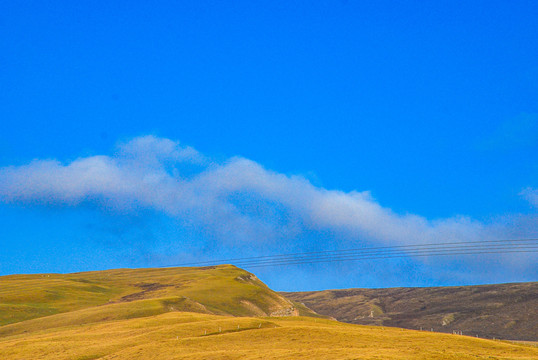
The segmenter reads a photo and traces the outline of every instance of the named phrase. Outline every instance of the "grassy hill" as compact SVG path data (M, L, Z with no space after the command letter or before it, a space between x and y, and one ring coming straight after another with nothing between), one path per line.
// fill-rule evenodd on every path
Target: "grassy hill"
M369 359L538 359L538 347L460 336L399 329L351 325L330 320L301 317L262 318L246 317L234 317L182 312L169 312L139 318L119 320L103 320L93 324L61 326L45 329L34 328L26 333L0 337L0 355L2 359L49 359L70 360L113 359L117 360L150 359ZM85 313L87 309L78 311Z
M134 269L125 269L67 274L15 275L0 277L0 326L32 319L99 306L96 313L125 318L159 314L169 311L187 311L222 315L253 316L314 314L303 306L298 306L270 289L251 273L231 265L221 265L216 267L194 268Z
M281 293L288 298L302 303L319 313L332 317L340 321L357 324L393 326L411 329L425 329L449 333L460 330L465 334L487 338L496 338L538 341L538 282L473 286L418 288L363 289L333 290L309 292Z
M4 324L0 326L0 359L67 359L71 360L114 359L397 359L538 359L538 346L480 339L469 337L400 329L352 325L321 318L305 307L294 303L271 290L253 275L228 264L216 267L118 270L59 275L53 274L7 276L0 277L0 318Z

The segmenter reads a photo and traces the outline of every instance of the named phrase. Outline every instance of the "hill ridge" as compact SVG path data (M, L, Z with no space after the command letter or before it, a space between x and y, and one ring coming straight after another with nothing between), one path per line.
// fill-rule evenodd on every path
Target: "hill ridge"
M41 317L106 305L146 300L159 301L168 301L171 305L162 307L161 311L182 310L221 315L244 316L296 315L300 314L316 316L314 312L291 301L270 289L253 274L232 265L219 265L210 267L126 269L119 269L61 274L12 275L0 277L0 326ZM152 308L157 306L150 301L146 304Z
M284 296L301 303L320 314L332 317L340 321L356 324L399 327L418 330L425 329L448 333L458 331L485 338L498 338L518 340L538 341L538 282L510 283L439 287L402 287L367 289L358 288L299 292L280 292Z

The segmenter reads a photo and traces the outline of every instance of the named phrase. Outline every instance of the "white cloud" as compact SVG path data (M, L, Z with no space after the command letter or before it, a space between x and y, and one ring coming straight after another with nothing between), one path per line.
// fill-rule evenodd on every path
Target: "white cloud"
M72 206L94 202L117 211L128 211L137 207L149 208L198 225L224 237L247 240L259 240L278 234L291 236L303 230L333 230L386 243L408 243L473 240L495 236L496 228L465 217L431 220L415 214L398 214L381 205L367 192L345 192L317 187L301 176L290 176L265 169L259 163L240 157L231 158L222 163L212 162L194 149L169 140L146 135L122 144L114 155L80 158L66 165L54 160L35 160L28 165L0 168L0 200L11 203L39 203ZM531 189L528 193L536 197L536 192ZM196 170L184 171L191 166Z

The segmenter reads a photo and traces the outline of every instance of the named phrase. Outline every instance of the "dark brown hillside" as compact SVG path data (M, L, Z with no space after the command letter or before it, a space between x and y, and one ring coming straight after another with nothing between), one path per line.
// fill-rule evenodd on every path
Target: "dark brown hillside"
M478 336L484 338L493 338L538 341L538 282L491 285L419 288L357 289L304 292L287 292L282 294L292 300L303 303L313 310L321 314L333 317L339 321L358 324L393 326L411 329L419 329L450 333L454 331L462 331L464 335Z

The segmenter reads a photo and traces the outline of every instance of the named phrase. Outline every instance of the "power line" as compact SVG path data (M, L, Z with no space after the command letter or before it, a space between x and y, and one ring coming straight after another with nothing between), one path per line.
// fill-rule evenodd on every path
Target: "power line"
M497 245L494 244L486 246L482 245L458 246L441 246L422 248L414 248L401 250L399 249L392 249L368 251L358 251L333 254L325 254L277 258L271 259L248 260L237 261L233 263L243 265L268 263L319 259L330 258L347 258L359 256L378 256L400 254L406 254L410 256L420 253L435 252L458 252L467 251L471 252L487 250L511 250L516 249L521 250L534 249L538 249L538 244L534 245L523 244L511 245L505 245L501 244Z
M524 253L538 253L538 248L531 250L517 250L487 251L488 250L472 252L443 252L437 253L433 252L413 254L412 255L406 254L394 254L382 256L357 257L343 258L308 259L310 260L297 261L277 262L261 264L237 264L237 266L242 266L250 268L256 268L274 266L284 266L306 264L339 262L352 261L377 260L408 257L422 257L445 256L479 255L486 254Z
M452 245L459 245L464 246L470 244L480 244L486 246L487 244L504 243L510 243L514 242L518 243L531 242L536 242L538 239L505 239L503 240L473 241L465 242L430 243L428 244L401 245L397 246L373 247L369 248L359 248L339 250L330 250L310 252L293 253L272 255L237 258L233 258L187 263L172 265L170 266L181 266L198 265L220 263L226 263L247 260L256 260L277 258L318 254L333 254L353 252L358 251L362 251L390 249L404 249L421 248Z
M226 263L233 263L238 266L256 267L289 265L310 263L365 260L374 259L383 259L412 256L436 256L507 253L532 253L537 252L538 239L504 239L502 240L470 241L391 246L334 250L282 254L204 261L170 265L161 267L184 266L203 266Z

